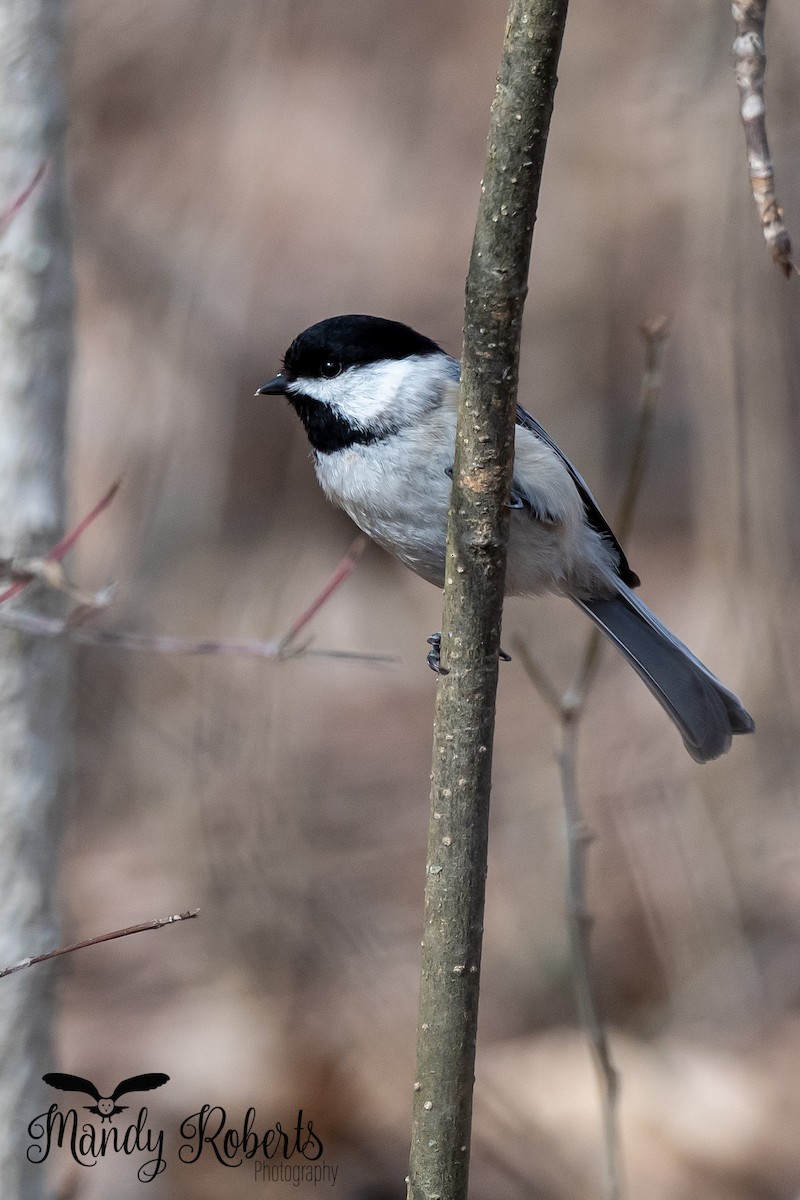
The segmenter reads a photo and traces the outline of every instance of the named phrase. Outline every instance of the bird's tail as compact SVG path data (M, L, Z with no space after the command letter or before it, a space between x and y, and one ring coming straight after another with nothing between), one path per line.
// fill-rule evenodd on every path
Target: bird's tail
M733 734L753 732L755 726L752 718L736 695L727 689L654 615L625 584L617 581L617 595L612 598L576 601L602 631L620 650L664 709L680 732L689 754L699 763L711 761L729 750Z

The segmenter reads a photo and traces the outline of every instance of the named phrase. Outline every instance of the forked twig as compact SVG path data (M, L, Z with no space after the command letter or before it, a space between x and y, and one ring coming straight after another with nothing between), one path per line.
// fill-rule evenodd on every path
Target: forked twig
M120 488L120 481L116 481L88 514L70 531L48 551L44 558L44 563L60 563L82 535L111 503ZM35 572L27 572L23 570L13 584L0 594L0 605L16 596L37 577Z
M605 1169L605 1194L608 1200L620 1200L624 1192L618 1121L620 1079L612 1059L592 973L591 960L591 919L586 892L586 851L593 838L583 818L577 791L577 748L579 728L587 697L595 677L603 642L598 629L591 628L573 682L562 694L522 639L515 639L514 647L533 686L555 714L560 728L559 766L567 835L567 918L578 1013L590 1043L599 1080L602 1110ZM645 469L654 416L662 382L663 353L668 333L668 321L662 317L641 327L646 349L636 432L629 466L615 524L620 542L624 543L630 531Z
M95 945L150 930L159 929L172 924L198 917L200 909L191 910L103 934L35 956L25 958L10 966L0 970L0 979L42 962Z
M365 549L366 539L360 536L353 543L322 590L280 638L270 640L201 638L89 629L85 623L109 605L113 592L111 585L93 596L82 593L64 575L61 562L82 535L109 505L121 486L117 481L86 516L41 559L0 560L0 576L14 580L0 595L0 625L33 635L51 638L66 637L74 643L150 653L198 656L215 655L277 659L304 656L329 657L371 662L392 662L389 655L317 649L297 644L297 637L352 572ZM22 609L2 607L33 582L39 582L65 593L78 603L65 618L54 618Z

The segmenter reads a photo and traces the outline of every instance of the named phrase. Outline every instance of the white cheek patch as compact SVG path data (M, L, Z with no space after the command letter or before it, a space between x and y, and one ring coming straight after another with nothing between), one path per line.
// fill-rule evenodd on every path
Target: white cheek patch
M340 375L330 379L307 379L299 378L286 390L305 394L337 410L351 421L366 426L385 418L392 410L399 389L409 377L412 360L387 360L347 369Z
M433 386L449 381L453 375L449 360L442 354L432 361L431 356L415 356L398 360L386 360L350 368L333 379L299 378L288 386L287 391L304 394L334 409L352 423L365 427L390 423L398 417L398 397L403 397L402 412L406 420L414 417L416 407L422 408Z

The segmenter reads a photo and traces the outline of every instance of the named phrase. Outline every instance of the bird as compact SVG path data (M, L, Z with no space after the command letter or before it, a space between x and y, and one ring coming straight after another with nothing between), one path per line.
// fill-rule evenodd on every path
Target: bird
M362 314L346 314L319 321L296 336L283 357L281 370L255 392L257 396L283 396L300 418L310 443L316 476L327 498L345 511L363 532L428 582L443 587L447 523L452 478L461 365L436 342L399 321ZM692 759L703 764L730 750L733 735L753 732L755 723L740 701L644 604L634 591L640 581L584 479L543 428L523 407L516 407L515 443L505 595L561 594L573 601L623 654L676 726Z
M120 1106L115 1103L120 1097L131 1092L152 1090L162 1086L169 1081L169 1076L162 1073L147 1073L128 1078L120 1082L109 1097L103 1097L95 1085L89 1079L66 1073L55 1072L46 1074L42 1077L43 1082L59 1090L84 1092L98 1102L90 1106L84 1106L86 1110L101 1117L101 1126L106 1120L110 1122L113 1116L126 1110L129 1106Z

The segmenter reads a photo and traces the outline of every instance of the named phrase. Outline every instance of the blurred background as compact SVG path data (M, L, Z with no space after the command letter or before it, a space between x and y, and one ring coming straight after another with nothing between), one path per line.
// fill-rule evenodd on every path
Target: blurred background
M733 26L724 2L572 3L534 245L519 396L577 463L607 511L614 512L633 439L643 351L638 324L664 312L674 320L649 468L628 550L648 603L748 703L759 729L722 761L699 769L631 670L607 652L583 724L579 766L580 795L593 833L589 877L597 977L623 1082L623 1147L630 1192L641 1200L789 1200L800 1192L800 872L798 800L799 289L769 262L752 204L730 56ZM253 397L295 334L321 317L355 310L404 320L459 353L463 294L506 0L126 0L75 0L72 10L70 162L78 299L70 477L72 514L81 516L119 475L125 482L112 508L83 539L72 572L85 588L120 582L106 628L204 636L269 638L281 634L326 581L354 533L318 492L302 427L280 400ZM83 647L78 656L76 781L67 814L60 886L65 941L200 905L200 921L90 949L60 961L57 1069L91 1077L106 1094L122 1077L157 1069L172 1079L147 1105L170 1129L205 1102L291 1126L301 1107L323 1140L340 1200L403 1198L412 1090L434 680L425 663L425 637L440 624L440 595L373 547L313 624L314 647L395 655L390 667L316 657L284 663L146 656ZM564 834L553 719L516 662L501 669L472 1171L473 1196L586 1200L600 1196L601 1144L596 1079L575 1012L564 913ZM797 9L775 3L768 16L768 108L779 195L799 241ZM522 634L561 686L571 679L588 630L579 613L560 600L508 603L503 644ZM260 1188L249 1168L178 1164L173 1140L167 1172L148 1187L153 1200L250 1196ZM142 1186L122 1154L85 1171L60 1158L56 1183L62 1197L138 1197Z

